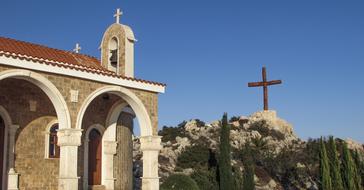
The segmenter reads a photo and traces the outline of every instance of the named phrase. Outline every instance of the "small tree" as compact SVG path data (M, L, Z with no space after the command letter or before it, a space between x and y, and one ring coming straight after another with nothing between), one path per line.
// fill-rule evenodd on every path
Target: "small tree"
M326 150L324 141L322 137L321 136L320 143L320 183L321 181L320 189L323 190L332 190L331 180L330 173L330 168Z
M355 165L352 158L350 151L347 146L346 142L344 142L342 148L342 154L343 159L342 168L342 173L345 189L352 190L357 190L356 186L355 185L355 178L354 180L355 172Z
M358 190L362 190L363 188L362 186L361 171L362 173L361 168L362 170L361 166L362 164L359 153L357 150L354 152L353 153L353 159L355 164L354 171L354 175L355 185Z
M250 146L250 142L246 142L245 145L245 147L243 155L244 170L243 179L243 190L255 190L254 174L255 174L254 162L252 154L252 151Z
M340 163L338 157L337 149L336 147L336 143L332 135L329 138L327 151L329 160L330 172L331 180L333 189L338 190L344 190L342 179L340 171Z
M225 190L229 190L233 189L232 169L231 164L231 154L230 149L231 151L230 142L230 125L228 124L227 113L224 113L221 124L220 139L220 146L219 144L220 149L219 164L220 185L220 189Z
M357 166L359 171L358 172L361 178L362 187L364 190L364 163L363 154L361 154L357 151L356 150L357 162L358 162Z

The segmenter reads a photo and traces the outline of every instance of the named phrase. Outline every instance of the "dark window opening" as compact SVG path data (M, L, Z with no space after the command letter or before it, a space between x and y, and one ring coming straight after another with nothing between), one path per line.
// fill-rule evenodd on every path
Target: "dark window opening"
M49 140L49 158L59 158L60 156L60 148L57 144L58 140L57 136L58 124L54 124L50 129Z

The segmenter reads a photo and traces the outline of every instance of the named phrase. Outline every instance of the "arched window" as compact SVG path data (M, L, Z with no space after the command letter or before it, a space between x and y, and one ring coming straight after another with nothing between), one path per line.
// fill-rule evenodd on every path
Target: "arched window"
M60 148L57 144L58 140L57 136L57 132L59 127L58 128L58 123L55 123L50 126L52 127L49 127L47 132L46 133L46 158L59 158L60 156Z

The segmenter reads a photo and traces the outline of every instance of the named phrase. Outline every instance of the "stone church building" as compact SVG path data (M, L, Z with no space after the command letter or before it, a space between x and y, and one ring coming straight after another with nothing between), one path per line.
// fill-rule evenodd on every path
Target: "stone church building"
M143 164L142 190L159 190L158 163L158 155L161 148L160 139L157 135L158 117L158 94L165 92L165 84L138 79L134 77L134 46L135 40L133 32L130 27L119 23L120 13L119 9L115 15L117 21L106 29L101 42L101 60L79 53L79 46L73 52L55 49L44 46L12 39L0 37L0 188L12 190L75 190L80 189L128 190L133 188L132 132L134 117L139 122L141 136L140 138Z

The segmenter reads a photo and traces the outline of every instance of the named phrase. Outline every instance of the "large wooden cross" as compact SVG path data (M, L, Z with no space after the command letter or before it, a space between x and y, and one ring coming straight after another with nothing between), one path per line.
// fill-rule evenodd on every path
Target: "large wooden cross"
M248 83L248 87L263 87L264 97L264 110L268 110L268 86L273 85L281 84L282 82L281 80L277 80L267 81L266 70L266 69L264 66L262 69L262 75L263 81L259 82L252 82Z

